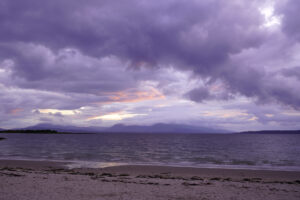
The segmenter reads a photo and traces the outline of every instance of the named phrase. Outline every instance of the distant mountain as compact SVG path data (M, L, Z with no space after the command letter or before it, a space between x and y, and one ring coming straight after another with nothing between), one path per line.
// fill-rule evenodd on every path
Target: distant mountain
M219 129L215 129L206 127L201 127L188 125L178 124L169 124L160 123L148 126L130 125L117 124L105 130L108 132L116 132L145 133L228 133L228 131Z
M58 132L81 133L196 133L234 133L223 129L205 127L189 125L181 124L173 124L159 123L152 125L147 126L139 125L131 125L117 124L110 127L97 127L99 126L82 127L62 125L57 125L51 124L44 123L24 128L16 129L17 130L53 130ZM259 131L253 131L235 132L238 134L300 134L300 130L263 130ZM0 129L0 131L5 131L5 129Z
M48 124L37 124L37 125L24 128L26 130L55 130L59 132L63 132L84 133L229 133L229 131L224 130L205 127L187 125L179 124L171 124L160 123L148 126L136 125L131 125L117 124L111 127L85 127L67 126Z
M248 131L240 132L237 134L300 134L300 130L263 130L259 131Z
M101 132L105 131L106 128L102 127L82 127L70 126L56 125L44 123L43 124L39 124L32 126L24 128L26 130L55 130L59 132L66 132L81 133L85 133L83 132L90 133L94 133Z

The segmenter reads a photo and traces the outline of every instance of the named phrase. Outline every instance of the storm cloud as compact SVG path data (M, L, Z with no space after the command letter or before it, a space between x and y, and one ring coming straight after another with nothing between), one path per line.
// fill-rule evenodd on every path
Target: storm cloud
M76 109L111 102L138 102L151 99L159 99L170 96L202 103L213 101L231 101L244 96L257 104L273 103L297 110L300 108L299 70L299 60L297 56L300 52L300 45L298 12L300 4L295 0L288 0L283 3L278 1L248 1L194 0L190 1L168 0L162 2L133 0L113 1L101 0L75 1L67 0L63 1L57 0L42 2L38 0L1 0L0 5L0 73L2 118L19 108L31 110L38 109ZM22 94L29 91L34 101L24 102L28 97ZM271 6L274 10L266 14L265 10Z

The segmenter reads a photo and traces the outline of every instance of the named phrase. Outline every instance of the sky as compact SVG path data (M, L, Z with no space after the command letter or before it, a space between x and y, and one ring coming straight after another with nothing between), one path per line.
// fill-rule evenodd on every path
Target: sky
M221 128L234 131L272 129L300 129L300 0L166 0L162 1L130 0L53 0L49 1L31 0L0 0L0 128L19 128L42 123L83 126L110 126L120 123L128 125L150 125L156 123L177 123Z

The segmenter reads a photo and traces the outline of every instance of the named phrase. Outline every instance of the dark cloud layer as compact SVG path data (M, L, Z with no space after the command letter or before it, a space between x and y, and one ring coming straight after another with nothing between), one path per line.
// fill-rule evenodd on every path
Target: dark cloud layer
M300 68L299 66L297 67L292 67L288 69L283 69L282 72L283 75L289 77L294 77L298 79L299 81L300 79Z
M258 46L263 38L263 32L256 28L260 24L261 18L254 3L242 4L234 1L230 3L221 1L192 1L186 2L174 0L169 0L162 3L130 0L113 2L109 1L61 1L42 2L34 0L26 1L2 1L1 32L0 38L4 42L27 42L41 44L54 49L69 47L77 48L87 54L99 57L110 55L115 55L131 62L136 65L141 62L145 62L151 65L157 65L163 63L180 64L185 68L190 67L200 73L208 73L226 60L229 54L238 52L245 48Z
M283 30L290 36L299 41L300 41L300 24L299 15L300 5L300 1L296 0L288 0L286 4L281 8L278 8L279 11L282 15L283 13Z
M124 91L139 91L139 85L146 81L158 82L162 90L171 82L160 79L160 69L168 68L191 73L191 79L203 80L203 84L190 89L184 96L196 102L215 100L230 100L237 96L245 96L258 103L274 102L300 109L299 71L298 63L284 63L285 60L291 60L291 56L300 52L297 46L300 40L299 15L300 3L296 0L289 0L284 4L278 4L275 13L282 15L281 25L274 29L264 27L264 17L259 10L266 3L262 1L248 1L194 0L190 1L168 0L162 2L138 0L111 1L105 0L71 0L54 0L50 1L30 0L1 0L0 5L0 70L1 84L7 88L13 87L36 91L33 95L40 99L37 107L66 108L78 108L85 105L110 100L109 94ZM67 106L61 98L54 103L41 95L39 91L57 93L70 98ZM7 110L9 106L4 103L1 105ZM23 102L23 97L17 97ZM24 102L17 105L24 106ZM1 97L2 102L7 101ZM45 102L51 102L44 106Z

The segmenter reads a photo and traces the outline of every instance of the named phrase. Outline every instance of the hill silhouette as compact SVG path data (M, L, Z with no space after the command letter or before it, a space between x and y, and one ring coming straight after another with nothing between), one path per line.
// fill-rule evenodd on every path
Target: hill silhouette
M44 124L39 124L32 126L15 130L12 130L15 132L19 130L31 130L35 131L48 130L53 130L58 132L87 133L229 133L229 131L221 129L217 129L205 127L196 126L180 124L170 124L160 123L152 125L147 126L137 125L131 125L117 124L110 127L98 127L94 126L90 127L82 127L62 125L47 124L43 123Z

